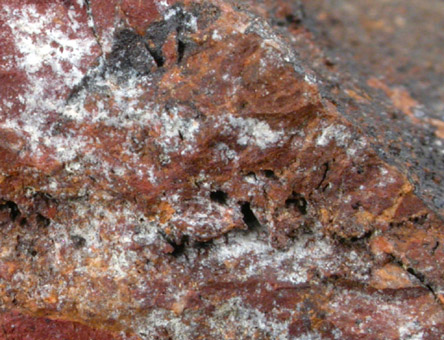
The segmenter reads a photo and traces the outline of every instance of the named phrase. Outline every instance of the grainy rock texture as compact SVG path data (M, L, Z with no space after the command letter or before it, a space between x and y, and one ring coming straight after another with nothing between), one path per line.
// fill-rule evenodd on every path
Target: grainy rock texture
M316 5L290 1L168 0L0 1L0 298L2 339L86 339L440 339L444 330L444 234L442 230L444 216L442 117L426 111L405 89L388 84L374 74L366 75L352 58L340 58L346 44L328 49L336 34L326 39L318 25L325 17Z

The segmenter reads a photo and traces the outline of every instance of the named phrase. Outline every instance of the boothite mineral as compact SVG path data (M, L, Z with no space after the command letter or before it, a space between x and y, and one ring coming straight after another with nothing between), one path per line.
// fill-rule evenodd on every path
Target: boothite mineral
M294 1L166 0L0 1L0 339L284 339L440 339L444 330L444 204L442 142L437 118L418 118L412 113L417 103L407 93L391 87L374 75L363 81L362 75L353 76L353 63L332 61L307 25L302 4Z

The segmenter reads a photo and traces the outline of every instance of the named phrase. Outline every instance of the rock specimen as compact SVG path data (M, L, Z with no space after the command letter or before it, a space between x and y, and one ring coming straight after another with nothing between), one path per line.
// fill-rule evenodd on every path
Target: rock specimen
M443 175L442 142L428 124L409 114L415 105L408 94L399 94L375 77L363 81L346 62L335 66L302 22L302 4L283 1L137 1L133 0L45 1L2 1L0 13L0 95L0 289L2 336L6 339L42 338L44 333L68 339L376 339L439 338L444 330L443 188L440 184Z

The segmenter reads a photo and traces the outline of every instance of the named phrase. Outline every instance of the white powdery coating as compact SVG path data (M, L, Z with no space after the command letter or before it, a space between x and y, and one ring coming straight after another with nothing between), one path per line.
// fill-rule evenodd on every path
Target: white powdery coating
M226 164L228 164L233 161L233 164L237 164L239 160L239 156L235 150L230 149L228 145L224 143L218 143L216 146L217 153L215 153L214 160L217 161L222 161Z
M41 146L53 149L58 160L62 162L66 162L74 159L81 150L87 145L88 139L82 136L72 136L68 139L61 136L50 136L42 132L41 126L43 123L41 115L29 115L26 119L19 121L7 118L4 122L0 124L0 128L13 130L17 135L24 138L27 142L30 151L37 157L42 156Z
M218 30L214 30L212 34L212 39L216 41L220 41L222 40L222 36L219 34Z
M234 215L234 212L232 208L221 206L215 203L206 201L207 205L204 212L197 212L190 209L185 209L182 211L177 211L173 216L169 222L174 224L175 223L184 223L188 226L188 230L191 234L196 232L194 230L200 230L204 227L209 232L199 233L199 237L211 237L221 232L221 216L226 215Z
M168 111L170 112L161 111L159 116L163 131L161 138L165 153L166 152L173 152L179 149L180 144L183 144L182 139L187 142L184 150L182 150L182 154L194 151L193 145L188 142L193 142L200 129L200 124L198 120L185 118L179 115L179 110L176 106Z
M130 128L137 125L162 130L155 142L162 148L165 154L180 151L182 155L194 151L194 143L199 132L201 125L199 120L181 116L181 107L162 108L147 100L144 96L147 86L151 85L151 76L145 76L141 77L134 73L125 82L119 82L113 74L106 74L104 78L99 78L95 80L94 86L100 88L106 95L95 101L96 110L92 112L85 109L84 105L88 92L84 91L74 100L65 107L61 114L78 122L99 122L108 126L123 128ZM113 98L113 110L109 108L108 97Z
M228 244L224 242L217 243L217 251L214 252L214 256L218 261L223 262L226 260L239 258L254 254L258 254L266 256L270 256L274 251L274 250L269 244L264 242L260 242L257 238L253 233L249 233L245 235L240 234Z
M316 84L317 80L316 79L313 75L307 74L304 75L304 80L308 83L312 85L315 84Z
M71 258L76 272L83 272L88 273L93 277L100 275L109 275L117 279L128 277L135 266L137 255L134 251L126 249L135 242L147 246L159 242L157 229L156 225L146 221L146 216L134 212L132 207L119 207L113 210L103 207L102 204L93 205L80 203L74 205L78 219L68 226L55 223L51 225L54 244L54 254L53 258L54 268L62 268L65 260L61 254L61 249L71 242L71 236L79 236L85 239L85 246L73 253ZM84 258L92 258L99 263L107 263L108 268L105 274L98 272L94 266L85 265ZM122 218L126 225L138 226L137 231L132 228L118 232L118 228L122 228ZM101 229L111 231L104 239L100 234Z
M217 203L212 201L205 192L197 194L193 199L184 199L179 192L161 200L167 202L174 207L174 213L169 221L164 224L159 222L159 225L185 225L188 234L210 239L216 235L220 235L224 228L230 227L230 221L232 224L232 219L236 219L240 220L241 216L237 209L233 208L228 205ZM203 183L200 185L207 190L211 190L204 173L200 179ZM199 232L195 233L197 229Z
M289 326L291 318L284 322L278 321L257 309L252 307L247 304L239 297L235 297L229 299L215 311L213 315L208 321L210 328L210 332L213 337L222 338L227 334L226 324L228 323L236 327L239 335L254 334L258 330L270 337L270 339L283 340L289 339ZM140 337L145 340L152 339L153 334L160 329L165 328L172 335L174 339L181 340L195 339L199 334L199 329L194 322L184 322L183 318L167 310L157 309L150 312L147 317L135 317L133 325ZM309 340L321 339L320 337L313 333L304 334L300 339Z
M43 142L46 146L54 148L56 157L59 161L64 162L70 161L76 157L83 149L89 141L88 137L80 136L72 136L69 138L58 136L43 136Z
M84 102L89 92L85 90L74 100L69 103L63 110L61 114L70 119L80 122L84 122L89 120L94 123L101 122L110 126L129 127L133 124L135 120L150 121L152 112L145 101L143 106L141 105L140 97L144 94L144 89L140 86L144 82L149 83L150 79L146 77L138 77L134 75L128 78L127 82L118 82L114 76L108 74L103 79L97 78L94 84L96 87L100 87L102 92L106 95L99 99L95 103L97 108L97 112L92 112L85 109ZM108 101L107 97L113 98L115 108L123 115L112 116L110 111L106 107Z
M176 316L173 312L163 309L157 309L150 312L149 317L143 318L138 318L134 320L134 324L136 331L141 338L145 340L153 339L153 334L155 334L158 329L163 327L169 330L172 334L174 339L180 340L184 340L193 339L193 330L192 326L185 324L180 317Z
M276 131L271 129L267 122L252 118L247 118L237 117L230 115L228 119L229 124L234 128L239 130L239 135L237 141L239 145L245 146L253 144L257 146L262 149L269 147L274 144L278 144L284 135L284 131Z
M179 7L173 7L169 6L167 10L167 6L169 5L163 2L157 2L156 4L159 11L160 12L164 12L164 20L167 21L176 16L179 15L183 14L183 10ZM186 12L186 14L183 18L183 23L185 27L192 31L196 32L198 29L197 21L197 17L196 17L189 12Z
M357 153L358 151L363 150L364 150L367 145L367 140L363 137L361 135L361 137L352 141L351 145L348 146L346 152L349 157L354 157Z
M156 0L155 3L157 8L159 12L162 12L166 10L170 6L167 0Z
M323 129L321 135L317 138L316 143L317 146L326 146L331 140L335 140L337 145L343 147L347 146L347 144L351 138L351 136L348 132L346 127L342 125L329 125Z
M84 58L92 54L92 49L96 42L93 36L80 30L81 24L78 20L78 13L72 8L68 10L69 29L64 30L57 21L57 10L55 6L49 8L42 16L33 4L16 9L6 6L0 12L1 17L10 28L15 46L21 55L15 57L15 65L8 66L21 69L27 74L28 82L24 94L18 96L17 100L24 104L25 108L17 118L11 119L7 118L7 112L3 112L5 120L0 126L2 128L11 129L26 140L27 146L22 153L22 157L29 151L33 157L40 157L44 154L42 148L53 149L58 160L65 161L73 159L81 148L86 144L82 138L68 138L51 136L47 125L48 113L58 111L64 107L65 94L59 91L67 91L81 81L84 75L81 69L81 65ZM51 73L51 77L42 73Z
M387 185L395 183L396 179L392 176L389 175L389 171L385 168L383 167L379 167L380 175L379 179L379 183L375 186L380 187L386 187Z
M30 83L25 99L27 111L32 112L36 110L55 110L63 103L63 99L58 99L53 95L47 95L52 91L64 86L72 87L82 79L83 73L80 68L83 59L87 56L92 54L92 49L96 44L95 39L87 33L78 30L82 25L77 21L78 14L72 9L68 10L69 26L71 31L63 31L59 24L55 23L56 19L55 9L49 10L43 15L39 13L33 4L19 9L3 8L3 16L11 29L15 44L22 56L16 58L17 66L27 73ZM49 80L37 74L39 71L43 71L48 66L56 76ZM75 38L69 36L76 31Z
M408 340L406 339L413 340L422 340L424 336L424 332L422 332L420 326L419 328L418 324L413 321L409 321L411 322L406 322L406 323L399 327L398 331L399 331L400 340Z
M308 281L307 271L312 265L327 270L334 270L340 265L335 259L334 250L331 244L327 240L317 239L313 240L306 236L300 238L287 250L277 250L270 245L268 241L259 239L255 232L247 233L233 233L228 235L229 241L227 243L223 240L215 240L215 245L209 260L205 260L210 266L213 260L222 265L226 261L247 259L251 260L245 268L244 279L248 279L272 270L280 281L297 285Z
M113 28L103 29L101 36L101 45L103 54L107 54L111 52L114 40L115 31L115 27L111 27Z

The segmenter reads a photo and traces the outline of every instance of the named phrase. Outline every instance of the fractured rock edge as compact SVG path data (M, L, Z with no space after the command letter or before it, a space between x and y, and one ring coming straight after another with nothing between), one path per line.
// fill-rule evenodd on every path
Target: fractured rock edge
M164 226L160 228L165 242L164 250L166 258L170 255L180 263L185 255L189 258L195 256L193 248L182 248L187 243L197 245L201 243L206 244L220 239L221 235L226 235L229 239L231 234L243 235L236 231L229 230L245 228L244 222L248 225L255 225L259 224L268 228L266 233L259 231L259 238L265 238L265 242L270 242L277 248L291 248L293 243L291 235L299 231L287 230L292 225L303 225L329 237L337 238L342 242L359 242L372 245L373 254L382 258L387 254L395 256L403 265L413 269L413 274L422 277L422 281L431 287L441 285L440 279L429 273L417 274L422 272L421 268L422 254L412 258L420 263L419 270L412 266L408 248L397 250L396 240L390 238L393 229L401 229L401 233L405 231L401 228L420 228L415 218L432 231L436 230L435 238L440 239L438 227L441 222L439 218L414 197L412 185L407 181L406 177L382 162L371 152L357 148L354 152L364 160L370 159L374 164L369 168L370 174L375 175L375 171L383 173L394 180L394 184L390 187L393 192L389 192L389 197L383 196L388 192L377 189L381 182L376 180L369 193L362 189L364 193L374 195L366 202L352 202L350 211L343 208L342 197L337 197L335 192L328 185L337 185L354 193L356 185L344 186L341 181L347 173L350 155L344 155L356 145L349 142L346 135L351 131L350 137L355 134L354 129L350 124L339 116L334 106L328 103L321 103L315 86L308 75L308 81L296 86L296 92L302 88L311 96L305 101L299 96L298 101L284 104L284 109L296 107L295 111L281 111L281 103L270 102L263 100L266 96L265 91L256 98L247 92L244 97L239 99L239 105L236 109L248 118L243 120L235 116L228 121L234 129L247 129L237 137L237 143L241 145L248 145L256 143L248 152L258 155L263 158L260 164L254 164L254 159L246 162L243 168L238 168L243 171L249 171L254 174L246 173L235 180L240 187L245 185L245 181L249 184L257 182L263 182L259 185L251 185L258 188L254 197L247 196L235 187L222 187L227 177L222 172L222 178L214 188L205 188L211 202L211 193L223 192L228 197L224 199L212 199L218 204L223 206L226 200L231 204L238 200L240 207L224 229L209 232L198 228L188 232L167 223L174 218L174 203L167 200L155 204L162 213L157 223ZM45 203L50 207L43 207L44 211L38 211L36 205L46 200L37 195L28 200L23 199L22 195L13 182L3 181L6 186L2 190L2 195L5 199L3 211L8 211L11 222L23 223L24 217L30 225L34 222L36 228L44 226L50 210L54 208L50 203ZM289 151L296 161L289 165L282 165L288 160L279 154L279 139L272 134L273 130L277 130L279 124L266 116L270 113L256 110L264 108L272 113L288 120L289 125L303 124L303 120L298 120L298 117L287 117L293 115L301 115L311 122L304 132L308 133L297 140L297 137L291 138L302 145L301 151ZM279 45L279 39L263 28L267 25L255 18L255 25L259 24L259 28L247 29L242 33L260 36L259 41L266 41L275 51L285 47ZM186 294L187 298L183 301L170 302L158 307L172 310L179 316L187 308L191 308L193 299ZM72 181L72 174L67 176L67 172L76 172L76 164L61 170L55 165L52 171L53 178L68 182ZM89 323L95 317L99 324L103 321L100 316L81 315L81 311L73 312L67 310L66 318ZM192 61L190 66L181 64L179 72L187 69L191 74L190 81L199 84L199 79L193 78L193 70L198 75L201 66ZM124 195L125 200L134 199L142 183L137 183L134 188L125 188ZM308 169L315 168L313 177L306 179L307 175L292 175L300 168L304 166ZM273 160L269 159L260 152L261 147L269 148L267 144L263 145L264 140L272 145ZM147 191L142 193L144 202L155 202L158 192L151 193ZM99 178L97 187L106 192L113 188L107 181ZM213 104L202 98L196 98L200 111ZM55 201L62 200L66 192L61 191L57 194L48 193L50 199ZM62 122L60 130L65 132L70 131L72 122ZM293 183L291 187L270 182L277 179L278 183L281 178ZM181 95L188 90L175 82L169 86L178 86L177 95ZM56 214L50 219L49 224L56 222L63 221L63 216ZM319 151L313 150L303 151L309 147L307 140L312 142L318 149L327 148ZM334 124L324 125L322 130L315 130L323 122L317 115ZM71 239L80 240L81 236L85 240L78 242L80 248L88 241L82 236L72 235ZM257 38L247 38L245 46L257 44ZM335 164L336 161L325 157L326 153L334 155L333 159L340 158L341 165ZM305 158L296 155L308 156L310 152L314 154L313 158L307 160L308 164L303 164ZM73 199L85 199L73 188ZM291 66L296 68L301 75L306 74L299 64ZM312 226L313 220L322 222L322 228ZM260 127L265 131L259 138L255 133ZM367 171L366 162L362 161L364 169L357 167L356 171ZM119 86L119 80L110 79L114 86ZM36 187L38 182L31 180L29 187ZM245 68L246 77L254 77L254 74L248 74L249 68ZM372 207L375 199L380 201L380 206ZM201 37L196 37L199 42L205 45L205 40ZM227 6L224 2L214 1L216 5ZM189 54L184 61L188 62L194 56ZM296 82L300 80L291 75L290 81ZM372 185L370 180L366 179L361 183ZM254 58L256 51L244 58ZM113 198L110 202L117 203L120 198ZM277 216L267 216L272 210ZM289 61L296 57L287 54ZM211 48L203 51L211 55ZM276 221L280 223L277 227L272 228ZM325 273L320 275L328 278L330 274ZM54 311L54 316L60 316L58 311ZM24 311L34 309L25 306ZM234 112L233 107L224 108ZM218 249L222 249L223 245L217 244ZM290 72L288 66L282 66L286 70ZM129 321L120 320L121 325ZM225 8L225 15L231 11ZM245 61L241 55L239 62ZM179 132L179 140L184 137ZM263 53L262 47L256 50ZM42 305L47 309L48 302ZM171 182L166 179L165 186ZM346 273L345 276L349 275L353 276L353 273ZM113 179L114 183L118 183L118 179ZM31 256L35 250L29 250ZM273 76L266 75L273 81ZM191 174L195 171L190 166ZM41 182L38 186L45 187ZM279 96L280 88L276 90ZM278 137L284 136L278 132ZM435 244L431 246L436 251ZM250 78L253 85L254 78ZM92 93L99 90L92 89ZM85 93L85 100L89 94ZM71 209L68 202L67 209ZM298 234L297 238L304 238ZM355 229L358 223L360 228ZM437 258L441 249L438 249ZM102 204L99 199L97 204ZM233 174L228 171L229 176ZM317 241L323 242L321 238Z

